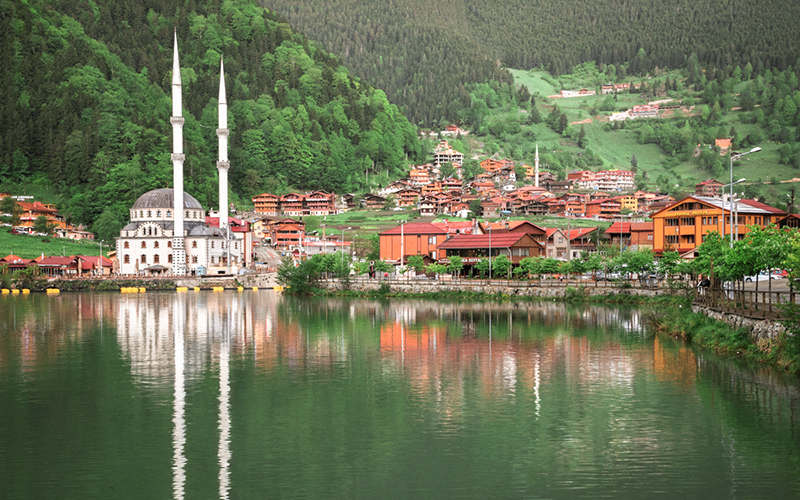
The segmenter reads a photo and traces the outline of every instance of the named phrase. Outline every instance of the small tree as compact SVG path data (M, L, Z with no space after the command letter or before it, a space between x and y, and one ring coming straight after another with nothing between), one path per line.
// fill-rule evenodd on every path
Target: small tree
M481 275L488 275L489 270L491 265L490 263L490 259L486 257L482 257L476 262L475 267Z
M432 263L427 266L427 272L436 274L438 276L439 275L447 272L447 266L437 263Z
M424 270L424 258L420 255L413 255L408 257L407 262L407 266L412 269L418 274Z
M49 222L46 216L40 214L34 221L33 228L34 232L49 235L55 230L56 225Z
M3 222L11 224L13 226L18 226L20 223L22 210L16 200L10 196L4 196L0 201L0 214L4 214L0 218Z
M448 271L452 273L457 277L460 276L461 271L463 268L463 262L462 257L458 256L449 257Z
M505 255L500 255L493 259L492 270L495 275L502 276L508 276L509 271L512 265L511 260Z

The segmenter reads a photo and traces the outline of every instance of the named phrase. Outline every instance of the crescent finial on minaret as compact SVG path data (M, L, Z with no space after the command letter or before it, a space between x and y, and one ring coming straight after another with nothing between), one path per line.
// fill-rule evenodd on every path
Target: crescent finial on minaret
M227 104L226 99L226 94L224 74L223 60L221 56L220 67L220 76L219 97L218 102L221 104Z

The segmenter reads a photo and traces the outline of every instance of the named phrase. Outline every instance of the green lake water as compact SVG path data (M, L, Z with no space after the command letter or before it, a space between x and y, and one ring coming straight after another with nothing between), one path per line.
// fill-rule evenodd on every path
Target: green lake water
M797 379L763 367L720 358L648 332L640 309L541 302L472 303L439 301L293 298L266 291L125 294L112 293L11 296L0 297L0 499L326 498L444 498L800 498L800 385Z

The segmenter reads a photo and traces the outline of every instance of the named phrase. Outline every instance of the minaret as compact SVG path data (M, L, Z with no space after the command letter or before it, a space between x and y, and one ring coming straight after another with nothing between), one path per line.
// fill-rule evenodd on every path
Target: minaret
M535 185L535 187L539 187L539 160L538 149L538 145L537 143L536 148L534 163Z
M218 136L219 152L217 166L219 177L219 226L221 230L228 226L228 171L230 165L228 159L228 139L229 131L227 127L227 106L223 64L221 58L220 67L220 79L218 105L218 128L216 132Z
M173 257L172 270L175 275L185 275L187 271L186 266L186 254L184 242L184 206L183 167L185 156L183 149L183 137L182 130L184 122L182 115L182 90L177 39L177 35L175 31L174 42L174 53L172 87L172 115L170 120L173 127L173 152L171 156L173 164L174 218L174 227L172 251Z

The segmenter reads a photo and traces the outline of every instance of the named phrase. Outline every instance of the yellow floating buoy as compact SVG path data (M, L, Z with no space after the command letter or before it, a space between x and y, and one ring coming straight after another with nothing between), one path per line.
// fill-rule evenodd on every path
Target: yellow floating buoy
M237 290L238 292L242 292L244 291L244 287L240 286L238 288L237 286Z
M176 290L178 292L186 292L188 291L188 287L177 287Z
M141 287L139 288L138 289L138 293L144 293L146 292L146 288L142 287Z
M212 291L216 292L220 292L224 291L224 287L218 286L214 286L216 287L212 287Z
M201 290L200 287L196 287L198 286L194 287L194 291L197 292L199 292Z
M285 289L284 288L283 286L275 286L274 285L273 290L277 292L281 292Z
M58 294L60 293L60 289L54 288L48 288L46 291L47 294Z
M15 295L20 294L20 290L18 289L12 289L11 292L12 295Z
M24 288L26 289L22 289L22 294L25 295L30 294L30 289L28 289Z
M0 294L1 292L3 296L4 295L10 294L10 291L11 290L3 288L5 289L0 290Z
M258 287L254 286L253 288L252 286L252 291L258 291Z

